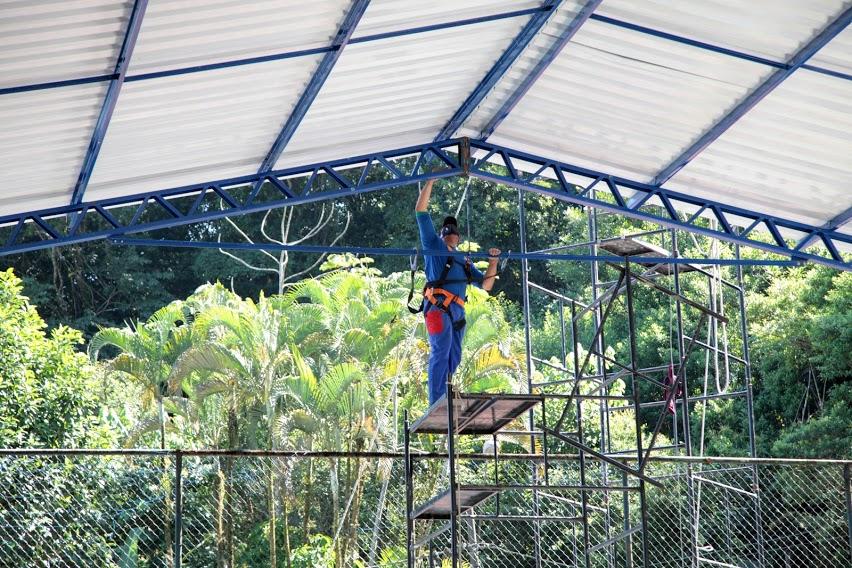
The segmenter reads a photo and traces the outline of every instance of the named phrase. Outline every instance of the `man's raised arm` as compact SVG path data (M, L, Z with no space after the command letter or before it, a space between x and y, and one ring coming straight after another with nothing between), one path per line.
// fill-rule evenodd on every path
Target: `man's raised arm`
M431 195L432 188L434 183L434 179L428 179L425 183L419 194L415 209L416 212L426 212L428 208L428 205Z

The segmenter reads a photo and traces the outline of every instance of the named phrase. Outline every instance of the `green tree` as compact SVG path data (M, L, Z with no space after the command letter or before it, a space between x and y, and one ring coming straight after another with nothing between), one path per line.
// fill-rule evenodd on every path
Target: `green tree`
M143 323L135 322L123 328L106 328L96 332L89 344L88 349L91 360L97 361L102 350L107 347L114 348L119 353L107 363L108 370L142 387L144 393L141 404L143 410L156 406L154 413L146 413L134 427L125 444L129 446L135 445L146 433L159 430L159 446L164 449L166 445L166 430L168 426L178 428L171 417L180 415L185 419L190 419L191 411L188 401L178 387L175 375L175 364L180 355L192 345L191 327L186 323L187 315L181 302L175 301L159 309Z
M110 429L99 420L100 402L96 394L99 389L93 370L84 356L77 351L82 339L80 332L63 326L56 327L48 336L45 331L46 325L26 296L22 296L22 281L9 269L0 273L0 447L53 447L110 446L113 439Z
M842 273L816 266L807 266L784 271L776 275L764 294L751 294L750 299L750 320L753 336L753 360L756 377L755 412L761 451L781 457L807 457L842 458L852 456L852 431L849 427L850 383L852 379L852 273Z

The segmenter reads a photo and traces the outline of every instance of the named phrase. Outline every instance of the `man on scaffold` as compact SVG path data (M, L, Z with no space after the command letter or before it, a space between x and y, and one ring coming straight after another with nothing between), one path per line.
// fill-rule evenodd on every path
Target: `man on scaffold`
M447 383L458 366L461 358L461 345L465 330L465 307L467 285L475 284L486 291L490 291L496 278L498 258L501 252L497 247L489 249L488 266L484 275L472 263L470 259L441 253L448 251L456 251L460 239L457 219L451 216L445 217L438 235L427 212L434 180L428 180L420 192L415 209L415 213L425 262L426 285L424 289L422 307L429 339L430 349L428 368L428 389L430 406L447 393Z

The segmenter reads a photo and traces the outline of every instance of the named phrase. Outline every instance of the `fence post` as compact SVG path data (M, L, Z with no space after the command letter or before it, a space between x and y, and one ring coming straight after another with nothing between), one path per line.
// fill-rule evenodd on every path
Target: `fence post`
M182 490L183 466L183 452L179 449L175 451L176 458L175 465L175 482L174 537L174 568L180 568L182 561L182 548L183 526L182 518L183 512L183 494Z
M852 476L850 473L850 463L845 463L843 471L844 489L845 493L847 530L849 549L850 560L852 560Z

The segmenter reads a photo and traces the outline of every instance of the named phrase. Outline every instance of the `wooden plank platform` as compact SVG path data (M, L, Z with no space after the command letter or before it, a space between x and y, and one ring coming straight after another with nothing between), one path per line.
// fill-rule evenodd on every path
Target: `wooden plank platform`
M598 246L601 249L621 257L630 256L632 261L636 263L649 268L656 267L655 271L661 274L668 275L673 272L671 264L658 264L651 262L642 262L641 256L662 257L672 257L671 252L663 248L645 241L641 239L632 237L626 237L618 239L609 239L601 242ZM679 272L684 273L694 271L700 268L696 265L684 264L679 266Z
M450 519L451 503L450 491L448 489L427 502L412 513L412 519ZM489 489L479 488L475 486L460 486L457 491L457 501L460 513L463 513L471 509L490 497L498 493L496 489Z
M542 395L470 393L457 393L454 400L455 433L471 435L491 434L500 430L544 399ZM411 426L410 433L448 433L448 404L446 395L431 406L424 415Z

